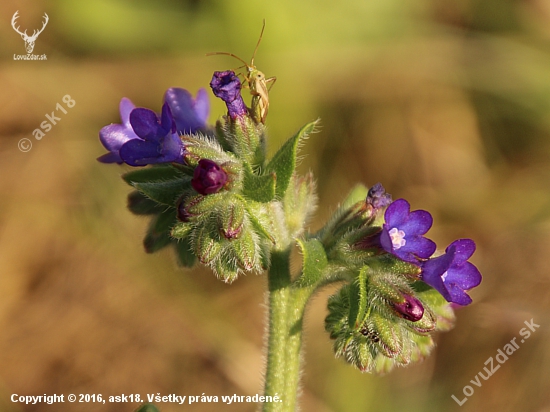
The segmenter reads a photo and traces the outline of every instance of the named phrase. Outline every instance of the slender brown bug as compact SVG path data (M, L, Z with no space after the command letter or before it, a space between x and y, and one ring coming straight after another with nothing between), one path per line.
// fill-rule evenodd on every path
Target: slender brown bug
M242 62L247 69L248 75L242 75L248 84L247 86L250 90L252 96L251 109L251 115L255 121L264 124L268 113L269 105L269 97L268 92L276 81L276 77L266 78L263 72L259 71L254 64L255 55L262 39L263 34L265 27L265 19L264 19L262 28L259 39L256 45L250 64L247 63L242 59L234 54L227 52L219 52L207 53L207 55L227 55L235 58ZM271 83L268 89L267 85L268 83Z

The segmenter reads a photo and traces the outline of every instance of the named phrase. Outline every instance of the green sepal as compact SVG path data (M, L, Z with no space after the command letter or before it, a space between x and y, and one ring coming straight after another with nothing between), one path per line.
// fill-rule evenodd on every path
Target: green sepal
M215 263L211 266L216 276L220 279L226 283L230 284L238 278L239 273L239 269L236 265L235 259L231 260L224 258L216 259Z
M390 254L385 255L380 257L379 261L383 266L385 270L394 274L406 277L413 280L418 280L421 272L421 268L417 265L403 261L400 259Z
M233 152L233 150L230 143L227 138L226 134L226 129L227 117L225 116L222 123L222 120L217 120L215 126L215 130L216 138L219 144L220 144L224 151L229 152Z
M297 286L301 287L314 285L321 280L328 263L327 257L323 246L319 240L315 239L306 240L298 239L297 242L301 250L302 256L302 272L300 276L296 281Z
M270 232L267 227L266 223L262 217L262 213L265 212L263 208L259 207L260 203L246 202L243 201L247 211L248 216L253 227L258 234L265 239L268 239L271 243L275 244L276 241L274 236Z
M184 204L183 206L185 210L190 217L190 220L194 221L198 219L203 216L207 219L210 217L211 212L228 197L228 193L223 191L218 193L207 195L197 195L184 199Z
M359 272L356 282L359 284L359 299L358 303L359 309L357 315L356 321L355 328L359 325L363 324L370 311L370 307L368 306L369 280L369 276L370 268L367 266L363 266Z
M170 232L172 227L176 222L175 209L169 208L152 219L143 242L145 249L147 253L153 253L165 247L170 244L171 240Z
M398 324L395 323L374 311L369 318L369 324L372 324L374 330L376 331L378 339L377 344L384 354L388 357L393 358L401 352L402 346L402 338L401 329Z
M190 187L190 178L184 179L179 179L151 182L133 182L132 185L140 192L149 198L159 203L173 207L174 207L183 192Z
M388 280L392 279L392 275L386 275L385 277L383 273L378 273L370 278L370 285L376 295L381 297L390 302L394 304L401 304L405 302L405 298L398 288L394 284L389 282Z
M128 209L133 213L137 215L152 215L161 213L166 207L147 197L138 191L133 191L129 193L127 200Z
M356 279L349 284L349 303L348 324L349 330L355 330L361 327L364 322L366 317L371 310L367 306L368 296L367 281L368 271L371 269L367 266L364 266L360 271Z
M259 176L253 173L251 166L248 163L244 162L243 167L244 175L242 192L245 197L258 202L266 203L274 199L276 186L276 178L275 173L271 173Z
M185 175L179 170L171 165L164 165L162 166L155 166L147 168L142 168L128 172L122 175L123 180L132 187L135 183L142 183L181 179Z
M188 222L177 222L172 228L170 234L172 238L179 239L183 239L189 236L193 228L193 226Z
M197 137L195 136L184 136L181 137L185 145L185 149L184 159L189 168L194 169L198 164L201 159L209 159L219 164L235 161L235 157L230 152L225 152L217 141L212 138L204 136Z
M173 241L174 246L176 253L179 265L189 268L193 267L196 261L196 257L193 253L191 246L188 239L183 239L179 241Z
M240 238L231 242L232 251L238 263L239 267L247 271L255 269L259 270L258 266L259 260L259 251L257 247L257 238L254 233L249 227L245 227Z
M266 168L267 173L274 172L277 178L276 185L276 196L282 198L287 190L291 177L296 167L298 147L300 142L308 137L313 132L317 122L311 122L302 127L295 135L285 142L269 162Z
M368 344L358 344L354 342L354 347L349 350L347 354L348 362L353 364L362 372L366 372L370 370L373 366L373 356L371 348Z
M219 230L225 239L232 240L239 238L243 231L243 226L245 226L246 211L245 206L239 197L231 197L228 201L224 202L216 211Z
M241 116L234 119L230 119L225 133L230 133L230 139L234 152L242 159L254 166L262 166L265 160L265 127L261 124L257 124L248 116Z
M348 325L349 300L348 285L344 285L336 294L330 296L327 303L328 313L325 319L325 329L330 335L330 339L341 339L346 333L345 329L350 329L346 326Z
M417 333L424 334L432 331L436 329L437 324L436 317L433 313L430 307L423 302L424 312L423 316L419 321L413 322L406 320L405 321L406 324Z
M201 263L206 264L210 264L216 259L223 249L218 236L214 237L212 229L206 226L202 226L198 231L194 238L195 244L195 251L196 255Z
M159 410L152 404L144 404L134 411L137 412L159 412Z

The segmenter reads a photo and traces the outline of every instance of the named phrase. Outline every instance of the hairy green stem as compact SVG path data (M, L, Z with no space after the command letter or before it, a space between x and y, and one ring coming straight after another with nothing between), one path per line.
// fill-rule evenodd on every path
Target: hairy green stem
M306 303L314 288L297 288L292 286L289 266L290 250L274 252L268 276L269 290L269 331L267 361L267 368L265 380L265 395L273 397L278 396L279 402L264 402L262 412L295 412L297 403L297 397L300 375L302 332L303 315Z

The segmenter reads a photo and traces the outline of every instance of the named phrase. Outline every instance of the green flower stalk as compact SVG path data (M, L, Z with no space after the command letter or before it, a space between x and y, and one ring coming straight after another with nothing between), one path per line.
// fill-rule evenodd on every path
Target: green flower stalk
M149 228L144 240L145 251L152 253L166 247L174 247L182 266L191 267L198 263L208 266L221 281L232 283L245 273L266 274L269 297L269 324L264 396L283 400L263 403L263 412L297 410L302 344L302 325L306 304L315 291L328 284L338 282L341 288L329 299L325 328L333 342L334 354L364 372L386 373L396 366L408 365L426 357L434 347L432 332L451 329L455 318L451 304L466 305L472 302L466 291L481 283L481 274L468 260L475 250L475 242L463 238L452 243L442 255L434 257L437 245L425 236L432 224L432 217L426 210L411 211L409 203L403 199L393 200L380 183L372 187L357 186L318 233L309 233L306 228L317 202L312 174L301 176L296 172L298 148L315 130L316 122L308 123L283 144L271 159L267 159L265 119L257 116L259 100L253 98L250 110L241 97L241 81L232 71L215 72L210 84L214 94L226 103L227 113L212 128L204 123L209 109L202 91L195 100L185 90L173 88L167 91L160 118L154 111L136 107L126 98L119 105L123 124L105 126L100 133L100 140L110 152L98 159L103 162L142 166L123 175L123 179L135 190L128 195L128 207L134 214L150 216ZM290 273L290 250L297 245L301 253L302 264L298 273ZM155 410L153 405L144 405L141 410Z

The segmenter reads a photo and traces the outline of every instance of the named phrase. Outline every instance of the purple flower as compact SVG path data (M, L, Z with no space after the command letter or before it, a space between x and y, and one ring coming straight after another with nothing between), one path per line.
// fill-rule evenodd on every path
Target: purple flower
M240 81L233 71L224 71L222 72L214 72L210 85L215 96L221 98L226 104L229 116L234 119L240 116L248 115L248 110L241 96L241 90L242 86Z
M450 244L447 248L444 255L426 261L423 266L422 280L437 290L448 302L452 302L461 305L469 305L473 300L464 292L480 284L482 277L478 269L471 263L467 261L472 255L477 247L472 239L459 239Z
M420 301L414 297L404 294L405 302L398 304L392 304L393 307L398 314L403 318L408 320L412 322L416 322L420 320L423 316L424 312L424 308Z
M422 236L428 231L432 224L432 217L428 211L420 210L410 212L410 205L405 199L398 199L389 205L385 212L385 223L379 238L383 249L392 254L407 262L414 263L418 263L418 258L424 259L428 258L434 253L436 246L434 242Z
M184 146L176 131L175 123L171 113L170 108L166 102L162 108L160 120L156 113L151 110L143 108L137 108L131 111L129 118L131 126L138 138L129 140L121 146L119 151L120 157L124 162L132 166L143 166L149 164L176 162L183 163L183 158Z
M224 186L227 180L227 173L215 162L208 159L200 159L198 165L195 169L193 178L191 182L192 187L200 194L205 195L216 193Z
M124 163L119 154L120 147L130 140L138 138L131 126L129 116L135 106L128 98L122 98L119 105L119 110L122 124L113 124L106 126L101 129L99 134L101 143L109 152L99 157L97 160L103 163Z
M207 91L202 87L198 92L194 100L190 92L181 88L170 88L165 92L164 101L170 107L176 126L176 130L178 134L192 134L202 129L206 129L206 121L210 110Z
M386 193L384 188L381 183L376 183L373 187L369 189L366 199L366 203L371 205L374 209L378 209L383 208L387 206L392 203L392 198L391 194Z

